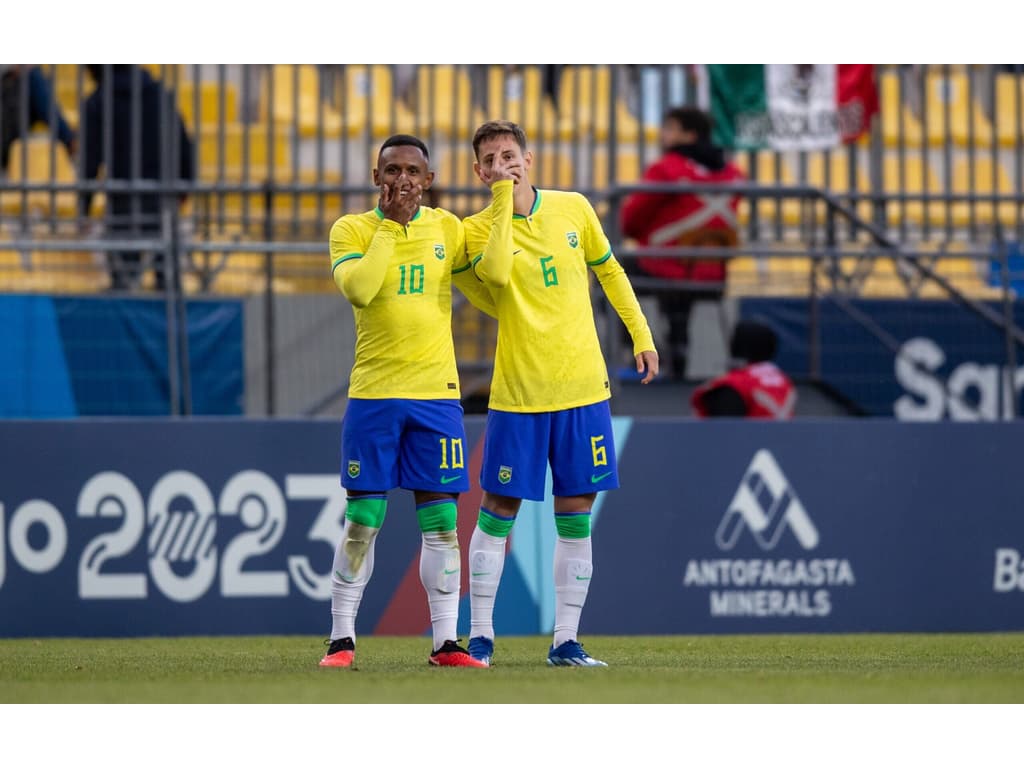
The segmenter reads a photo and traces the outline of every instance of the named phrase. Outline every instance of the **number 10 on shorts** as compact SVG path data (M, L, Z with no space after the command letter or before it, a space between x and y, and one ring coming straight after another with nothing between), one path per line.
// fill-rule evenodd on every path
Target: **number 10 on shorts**
M441 462L439 466L440 469L456 469L464 467L464 461L463 442L462 438L440 438L441 452ZM450 456L451 460L451 466L448 462Z

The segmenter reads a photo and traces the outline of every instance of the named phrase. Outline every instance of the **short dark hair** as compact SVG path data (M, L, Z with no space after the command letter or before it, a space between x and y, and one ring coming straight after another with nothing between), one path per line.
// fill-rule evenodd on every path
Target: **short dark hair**
M698 143L710 143L713 124L711 116L699 108L684 106L669 109L664 115L663 122L674 119L684 130L696 132Z
M730 346L730 353L733 358L744 360L751 363L770 361L775 357L778 342L776 334L772 328L765 324L754 321L739 321L733 331Z
M407 134L397 134L390 137L382 144L378 153L378 162L385 149L397 146L414 146L421 150L425 158L429 161L429 152L425 143L417 137Z
M479 145L485 141L504 135L512 135L524 152L527 146L527 140L524 130L516 123L506 120L493 120L484 123L475 132L472 143L475 157L479 160Z

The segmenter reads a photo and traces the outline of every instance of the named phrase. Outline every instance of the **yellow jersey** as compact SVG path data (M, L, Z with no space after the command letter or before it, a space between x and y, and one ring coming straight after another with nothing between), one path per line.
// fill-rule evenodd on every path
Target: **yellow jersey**
M452 273L472 274L465 251L464 230L457 216L445 210L422 206L406 227L385 217L379 209L340 217L330 230L330 253L333 276L339 289L353 305L356 333L355 353L348 393L350 398L460 399L460 390L451 329Z
M572 192L535 189L535 203L527 216L512 213L513 181L497 182L492 189L494 198L490 206L464 220L467 249L474 269L493 295L498 317L498 336L489 405L492 409L525 413L561 410L595 403L610 397L609 379L595 324L591 300L589 270L593 272L633 338L635 353L655 349L650 331L625 272L614 257L595 211L585 196Z

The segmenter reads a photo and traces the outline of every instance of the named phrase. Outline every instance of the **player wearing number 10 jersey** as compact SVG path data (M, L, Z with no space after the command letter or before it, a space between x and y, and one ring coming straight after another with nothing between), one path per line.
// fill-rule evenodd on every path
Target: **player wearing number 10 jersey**
M457 493L469 490L462 409L451 329L452 280L476 305L494 314L493 303L466 260L463 224L449 211L420 206L422 193L433 183L427 147L418 138L397 134L383 143L372 178L381 191L378 205L373 211L343 216L333 225L330 236L331 266L336 285L353 306L356 331L355 359L350 378L349 399L342 425L341 480L349 495L343 535L335 555L332 571L332 629L328 651L319 664L326 667L350 667L354 661L356 615L373 567L374 543L385 516L388 490L399 487L413 491L421 533L420 576L429 602L434 646L428 662L440 666L483 666L458 645L456 634L460 581L460 554L456 533Z
M468 252L475 271L494 296L498 320L498 338L489 404L481 479L484 496L470 546L471 625L469 651L473 657L490 664L494 647L493 606L504 562L506 540L523 498L543 500L547 465L551 466L557 536L554 555L555 609L554 637L547 661L554 666L605 666L584 651L576 636L592 573L590 512L598 491L619 487L610 415L608 374L596 331L590 293L591 270L633 338L637 370L645 373L644 384L658 373L658 358L650 331L626 275L611 252L609 242L590 203L579 193L535 189L528 180L532 158L521 127L505 120L482 124L474 136L475 173L492 191L492 204L464 221Z

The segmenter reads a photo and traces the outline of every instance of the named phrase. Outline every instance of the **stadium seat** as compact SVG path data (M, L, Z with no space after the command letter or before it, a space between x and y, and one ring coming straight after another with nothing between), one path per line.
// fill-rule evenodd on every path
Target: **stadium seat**
M73 129L77 129L79 125L79 113L80 103L94 90L95 86L91 78L83 69L82 74L82 91L80 96L78 90L78 70L83 65L69 64L57 64L48 69L47 73L51 80L56 100L66 120Z
M756 182L769 187L791 185L796 183L792 169L783 154L766 150L753 153L756 158L756 174L750 166L750 152L737 152L733 160L751 183ZM780 207L783 224L796 225L801 222L801 201L797 198L780 199L762 198L757 203L758 216L763 225L776 220ZM751 201L744 198L740 201L739 220L741 224L749 223Z
M415 92L417 129L426 136L443 136L464 140L469 138L476 126L483 121L481 114L473 105L470 77L464 65L419 65L417 72L417 83Z
M898 272L894 259L890 257L880 257L873 260L871 271L867 276L860 289L861 297L878 298L905 298L907 294L907 288L905 283Z
M869 175L866 167L855 160L860 156L855 154L854 164L850 163L850 155L844 146L831 151L813 152L808 153L806 167L807 183L840 198L840 202L845 204L849 203L841 197L852 192L863 194L869 193L871 188ZM871 219L871 203L865 199L854 206L854 210L861 219ZM822 221L824 212L820 206L815 206L819 213L818 220ZM854 174L851 181L851 170Z
M225 81L223 90L218 82L202 82L197 85L190 81L180 83L177 91L178 107L190 135L194 135L196 130L196 90L199 94L199 124L205 126L217 125L221 122L237 123L239 116L238 96L236 86L229 81ZM221 105L222 89L224 109L221 114Z
M560 136L582 139L592 134L595 141L606 141L609 137L610 128L612 68L608 65L567 65L562 73L558 89L558 114L560 122ZM615 103L616 139L621 142L637 142L639 135L639 120L629 111L624 99L624 94L620 94Z
M248 167L248 181L255 183L265 181L269 174L269 161L271 157L270 141L273 136L272 159L275 179L290 178L292 167L290 161L291 142L286 131L277 128L271 135L265 124L243 124L235 123L224 125L224 141L221 145L219 130L207 129L200 135L198 143L198 158L199 178L204 181L242 181L244 168Z
M266 254L262 253L241 251L233 251L222 254L211 254L216 266L209 289L211 293L222 295L251 295L264 292L266 288ZM297 293L294 281L279 274L276 269L272 288L275 293Z
M543 73L540 67L535 65L523 65L511 71L504 65L491 65L488 69L487 103L485 111L486 119L506 119L518 123L525 130L529 144L569 136L569 131L561 131L555 105L543 91Z
M984 195L989 194L1013 194L1013 187L1009 177L1001 164L992 162L991 157L987 156L975 156L972 180L971 165L968 157L961 157L954 163L952 179L953 192L958 194L973 193ZM1011 228L1017 223L1017 205L1010 201L1002 202L995 206L991 201L974 202L960 201L953 204L953 217L955 226L962 227L970 225L972 217L975 224L990 225L994 222L996 209L1001 224Z
M944 146L949 139L961 146L971 145L978 149L991 148L994 138L992 123L982 108L977 87L972 91L970 85L970 74L966 72L951 72L948 77L943 73L933 71L927 74L925 80L925 104L924 109L928 142L933 146Z
M761 257L739 256L729 260L727 266L727 282L726 295L733 297L746 296L801 296L809 294L809 288L811 261L808 257Z
M926 165L920 155L904 155L902 160L898 154L887 153L883 160L883 191L888 194L941 193L939 176L930 165ZM901 221L917 225L923 224L925 215L925 203L919 200L888 200L886 206L886 216L890 226L898 226ZM945 211L945 203L938 201L928 202L928 217L930 222L940 224L944 221Z
M48 133L32 135L27 142L17 139L11 144L7 180L12 183L74 184L77 179L74 168L64 146L58 142L51 141ZM74 217L77 213L77 194L71 191L52 192L48 191L29 191L24 199L22 193L13 191L0 194L0 210L6 214L17 215L22 213L23 199L25 203L25 212L32 216L53 216ZM23 159L23 148L27 155L27 166Z
M408 133L414 131L415 119L412 113L404 103L394 97L391 66L380 64L368 65L345 65L345 74L340 84L337 96L338 107L347 135L357 135L366 133L375 138L385 137L394 133L403 132Z
M321 130L325 138L338 138L344 128L341 114L324 99L321 91L320 74L314 65L275 64L270 66L272 76L263 78L261 91L264 117L266 106L271 107L275 124L283 128L291 128L304 138L318 136ZM357 132L351 129L348 135L353 135Z
M593 156L593 186L599 190L605 190L615 184L636 183L642 175L643 170L640 166L639 156L635 147L620 145L617 148L615 167L615 179L611 179L611 171L608 154L604 147L595 148Z
M925 136L921 122L909 104L906 80L901 84L900 73L895 71L885 71L879 75L880 109L879 117L885 146L903 146L909 148L918 148L923 145Z
M531 173L531 178L536 185L546 188L572 190L591 186L585 180L587 176L587 153L581 153L581 159L577 161L572 149L553 146L536 155ZM598 186L594 181L593 186Z
M89 252L68 252L35 250L24 252L13 250L0 238L0 285L5 292L46 293L53 294L92 294L105 288L109 281L104 254Z
M433 188L437 195L437 205L450 210L462 216L474 213L489 204L490 193L473 171L473 165L475 158L472 148L465 141L454 145L444 144L439 147L432 157L432 166L435 172L435 178ZM466 191L458 193L450 192L454 187Z
M1001 73L996 76L995 93L995 103L993 112L997 138L1001 147L1016 147L1024 138L1024 76L1020 76L1010 73Z

